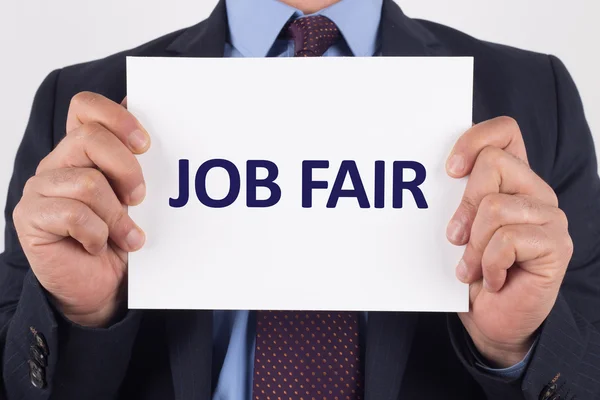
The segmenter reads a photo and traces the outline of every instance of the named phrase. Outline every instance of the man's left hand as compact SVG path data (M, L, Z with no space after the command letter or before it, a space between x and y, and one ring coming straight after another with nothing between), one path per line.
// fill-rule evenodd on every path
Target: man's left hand
M454 245L467 245L464 254L456 269L457 278L470 285L470 312L458 314L479 352L495 367L510 367L522 360L531 347L538 329L547 317L554 305L573 250L573 244L568 232L566 215L558 207L557 197L552 188L530 169L523 139L517 123L509 117L499 117L474 126L458 140L447 162L449 176L460 178L470 175L462 201L448 226L447 237Z

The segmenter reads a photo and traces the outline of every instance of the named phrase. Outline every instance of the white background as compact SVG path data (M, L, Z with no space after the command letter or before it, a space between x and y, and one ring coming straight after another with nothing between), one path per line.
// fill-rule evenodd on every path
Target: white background
M76 0L29 0L25 1L0 1L0 202L3 206L15 152L25 127L34 93L44 77L52 70L67 65L102 57L140 44L166 33L194 24L207 16L217 0L104 0L95 2ZM600 141L600 80L596 72L600 69L600 58L598 50L600 3L596 0L506 0L502 1L482 0L398 0L405 12L410 16L433 20L459 29L479 38L557 55L566 63L580 89L586 108L586 112L596 138L596 149ZM3 232L0 232L0 251L3 247Z

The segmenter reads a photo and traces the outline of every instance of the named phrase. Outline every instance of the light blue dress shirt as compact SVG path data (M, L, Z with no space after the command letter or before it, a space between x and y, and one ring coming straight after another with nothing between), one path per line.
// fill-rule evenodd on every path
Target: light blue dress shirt
M300 18L305 16L302 12L277 0L226 0L230 34L230 39L225 48L225 57L290 57L294 55L294 46L292 41L277 39L284 25L291 19ZM251 400L253 375L255 336L255 313L247 311L214 311L214 371L221 369L213 400ZM326 16L337 25L344 38L328 50L323 56L358 56L365 57L379 55L379 27L383 0L343 0L315 14ZM480 368L498 375L511 378L520 376L524 370L528 360L529 354L522 362L510 368L500 370L488 369L478 357ZM365 312L362 316L363 326L367 316Z

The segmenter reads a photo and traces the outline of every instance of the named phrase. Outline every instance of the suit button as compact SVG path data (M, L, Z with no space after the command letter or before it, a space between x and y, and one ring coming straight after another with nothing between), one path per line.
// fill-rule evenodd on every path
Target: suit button
M553 400L558 399L553 396L556 395L557 386L556 383L552 383L545 386L541 393L540 392L539 400Z
M44 335L39 332L36 331L34 334L34 338L36 343L39 348L43 353L46 357L50 353L48 352L48 348Z
M30 348L30 355L33 360L34 360L43 367L47 367L47 358L45 354L41 348L33 344Z
M37 362L32 360L28 360L29 367L30 371L29 370L30 381L33 386L39 389L43 389L46 385L45 378L45 372L43 368Z

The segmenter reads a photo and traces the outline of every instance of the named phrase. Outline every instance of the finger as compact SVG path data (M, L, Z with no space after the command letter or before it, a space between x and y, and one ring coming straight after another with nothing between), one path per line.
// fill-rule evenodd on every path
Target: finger
M37 194L49 198L66 198L78 201L86 205L105 222L108 227L110 237L117 246L128 252L135 251L142 247L144 240L144 234L128 215L126 211L117 198L105 176L98 170L91 168L68 168L47 171L31 178L24 187L24 195Z
M136 157L109 131L102 125L95 123L89 123L74 130L71 134L61 141L54 151L41 161L35 174L56 169L71 168L99 168L109 179L118 197L126 205L137 205L145 198L146 189L141 167Z
M462 245L468 242L472 224L480 204L484 197L490 194L496 193L517 194L529 196L545 204L556 207L558 203L557 197L551 187L532 171L524 162L504 151L494 147L486 147L480 154L471 173L461 202L450 222L447 229L447 237L453 244Z
M27 205L20 205L16 212L16 219L27 225L23 232L31 232L35 230L36 234L28 236L34 239L29 243L33 246L46 244L59 241L67 237L71 237L80 243L91 255L97 255L106 249L109 231L106 223L87 206L79 201L63 198L50 198L38 196ZM39 231L49 236L44 238ZM21 213L27 213L27 215L18 215Z
M565 214L560 209L542 204L527 196L500 194L490 194L483 199L479 207L471 229L470 238L463 256L464 265L462 270L456 272L459 279L466 283L470 283L481 278L482 273L481 268L483 254L495 232L500 228L507 225L526 224L542 225L554 221L563 224L566 230L567 224Z
M551 235L549 225L528 225L510 225L503 227L496 231L485 250L482 259L483 283L484 289L493 292L501 290L506 280L507 272L515 263L523 264L533 260L538 260L537 264L541 266L535 270L528 271L546 278L549 282L553 282L557 271L553 260L556 244ZM545 257L549 259L545 262L541 259Z
M127 96L122 100L121 105L125 108L127 108Z
M474 126L461 136L456 143L449 156L446 165L448 173L452 176L458 178L468 175L471 171L481 151L488 146L499 148L520 159L524 162L528 164L528 160L524 142L520 129L517 123L513 118L504 116L492 119L481 123Z
M99 94L88 92L80 92L72 98L67 118L66 130L68 134L85 124L93 122L100 124L110 131L133 152L138 154L143 153L150 147L150 137L147 132L135 117L124 107Z

